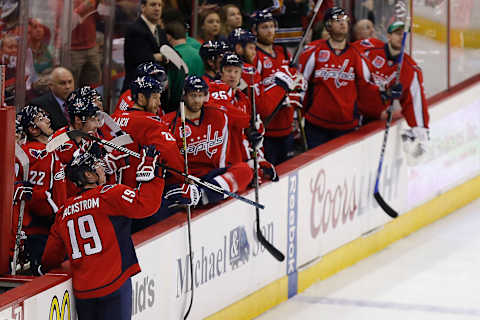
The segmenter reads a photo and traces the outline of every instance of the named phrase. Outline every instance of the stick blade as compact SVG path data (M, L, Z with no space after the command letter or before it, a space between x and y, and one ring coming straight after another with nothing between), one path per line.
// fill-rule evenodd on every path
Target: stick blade
M379 205L384 211L386 213L392 218L396 218L398 217L398 213L392 208L387 204L381 196L379 192L375 192L374 195L374 197Z
M283 253L281 252L270 243L263 235L260 230L257 230L257 237L259 241L272 256L281 262L284 261L285 257Z
M52 152L70 140L70 138L66 132L63 133L55 137L48 142L46 146L46 151L50 153L51 152Z

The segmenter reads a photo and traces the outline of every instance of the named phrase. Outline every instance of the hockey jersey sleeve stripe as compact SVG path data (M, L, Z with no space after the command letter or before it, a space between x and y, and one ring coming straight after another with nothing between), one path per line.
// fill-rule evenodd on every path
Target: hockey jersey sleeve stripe
M307 80L307 84L309 81L312 73L313 73L315 66L315 60L316 52L313 52L310 56L306 64L305 65L303 73L304 79Z
M222 131L224 139L221 151L220 161L219 166L220 168L224 168L226 167L227 159L227 154L229 135L228 137L229 132L228 127L228 118L226 114L224 116L225 120L225 124Z
M418 79L418 75L417 72L414 72L414 76L410 87L410 93L412 97L413 106L414 110L416 125L420 127L425 127L423 112L423 103L422 99L420 83Z
M362 59L361 58L362 66L362 73L365 81L370 83L373 81L370 81L371 77L370 69L368 67L367 63Z
M46 199L49 204L52 208L52 209L55 214L57 213L59 209L55 202L53 200L50 192L47 190L46 192L45 190Z

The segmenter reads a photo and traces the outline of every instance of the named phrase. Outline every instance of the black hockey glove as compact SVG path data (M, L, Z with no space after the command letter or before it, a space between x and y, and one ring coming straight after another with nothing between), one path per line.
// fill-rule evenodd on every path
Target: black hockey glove
M380 91L381 96L384 101L398 99L401 97L403 89L403 85L401 83L397 83L386 89L388 90L384 91Z

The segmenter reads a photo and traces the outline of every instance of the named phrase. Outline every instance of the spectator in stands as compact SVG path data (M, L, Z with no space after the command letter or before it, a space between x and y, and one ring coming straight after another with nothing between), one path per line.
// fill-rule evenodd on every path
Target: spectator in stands
M160 26L163 7L163 0L141 0L141 15L135 22L128 27L125 37L124 56L126 73L122 92L127 90L129 85L136 77L136 68L141 64L147 62L154 62L161 63L165 60L160 52L160 46L168 43L164 30Z
M35 71L40 74L44 72L52 69L53 65L53 57L48 48L48 46L51 36L50 31L47 26L41 23L42 22L38 19L33 18L29 20L28 45L33 52L34 65Z
M239 7L234 4L227 4L222 7L220 12L221 22L221 33L224 37L228 37L233 30L237 28L242 27L243 23L243 18Z
M52 70L54 62L53 57L48 47L50 41L51 35L49 28L43 24L39 19L33 18L29 20L28 41L28 45L32 52L34 69L38 76L33 85L34 96L39 96L45 94L48 90L48 81L49 75Z
M197 50L186 43L186 32L185 25L179 21L173 21L166 24L165 29L168 41L180 55L186 64L189 70L188 75L195 75L201 77L205 72L202 60ZM174 72L168 72L169 80L169 101L170 107L175 106L175 109L178 109L183 90L183 85L186 74L183 72L179 72L176 70L171 70Z
M353 28L354 41L355 40L361 40L370 38L374 38L376 37L376 33L374 25L369 19L361 19L356 22Z
M185 27L187 31L186 42L187 45L189 45L194 48L198 51L200 49L201 45L197 40L193 38L188 35L188 25L183 14L180 10L172 8L166 8L162 13L162 21L164 25L168 25L171 21L172 22L176 21L184 23Z
M207 41L214 40L220 40L220 36L221 26L221 22L220 15L218 11L218 7L210 8L199 12L200 17L199 18L199 37L197 40L202 44Z
M73 5L72 21L71 52L70 50L72 71L76 84L80 86L98 84L101 78L100 59L96 42L96 22L99 17L98 13L99 9L99 0L74 0Z
M65 108L64 103L68 96L75 88L75 82L71 71L63 67L56 67L50 75L48 84L49 92L31 101L31 104L39 106L47 112L50 116L52 129L55 130L67 125L69 118L67 110Z

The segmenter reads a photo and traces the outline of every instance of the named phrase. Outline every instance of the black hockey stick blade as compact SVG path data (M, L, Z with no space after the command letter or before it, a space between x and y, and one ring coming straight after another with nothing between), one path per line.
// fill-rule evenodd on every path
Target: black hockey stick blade
M374 195L374 197L381 208L392 218L396 218L398 217L398 213L386 203L382 197L379 192L375 192Z
M257 237L259 241L271 255L281 262L284 261L285 257L283 253L281 252L270 243L263 235L260 230L261 229L257 229Z

